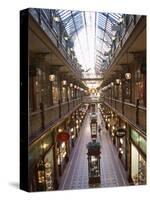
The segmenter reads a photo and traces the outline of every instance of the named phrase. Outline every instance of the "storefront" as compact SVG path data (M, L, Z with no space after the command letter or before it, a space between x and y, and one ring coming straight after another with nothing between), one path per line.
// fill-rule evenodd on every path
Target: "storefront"
M28 164L29 174L29 191L41 191L52 190L56 189L57 185L56 175L55 175L54 156L54 151L53 136L53 132L46 132L44 137L40 140L30 145L29 150Z
M61 130L63 131L59 132L58 133L56 139L56 163L59 176L61 176L69 159L69 142L70 136L68 131Z
M54 170L53 153L53 148L51 148L39 162L37 165L37 183L38 183L37 185L38 191L50 191L55 189L54 176L55 178L54 174Z
M77 128L74 127L70 128L70 137L71 135L70 144L70 149L74 147L76 138L76 129Z
M57 147L56 151L57 159L58 172L59 176L61 176L65 168L66 164L68 160L67 149L67 143L65 142L57 142Z
M137 185L141 185L146 184L146 151L146 140L137 132L133 129L131 129L131 178L133 182L133 184Z

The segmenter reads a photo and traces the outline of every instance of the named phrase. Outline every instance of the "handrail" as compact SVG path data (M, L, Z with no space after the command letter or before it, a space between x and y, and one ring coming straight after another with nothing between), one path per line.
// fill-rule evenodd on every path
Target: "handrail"
M124 102L120 100L108 98L109 97L104 97L107 99L118 102L118 103L122 103L129 106L134 107L136 107L136 104L131 103L124 101ZM146 107L144 107L140 105L140 106L137 107L140 109L146 111Z
M50 107L45 107L44 110L47 111L53 109L60 106L59 105L59 104L55 104L57 105L48 106ZM41 113L41 110L40 109L34 112L30 112L32 113L29 115L33 116ZM78 99L74 99L70 101L69 100L69 105L71 103L79 100L81 98L76 98ZM63 105L68 104L68 101L64 102L60 104Z
M35 16L33 12L34 10L38 16L39 21L35 20L41 25L39 26L42 26L41 21L45 24L49 31L51 32L61 48L64 52L71 63L71 65L76 72L81 76L81 72L78 66L78 63L73 59L73 55L72 52L69 52L65 49L67 49L67 42L65 41L64 40L62 44L62 41L60 40L59 33L56 32L54 28L58 29L55 27L57 26L53 26L53 29L50 25L50 19L49 19L44 11L45 10L40 9L36 9L32 8L33 9L29 9L30 14L35 18ZM65 42L65 46L64 47L64 42Z
M117 56L116 53L120 47L120 46L122 43L122 42L127 35L127 33L129 33L128 31L131 27L132 25L134 29L135 27L138 22L140 18L141 17L137 16L138 18L138 20L134 20L136 21L134 23L133 15L130 16L131 15L128 15L129 17L129 23L126 27L124 26L121 32L121 33L120 37L119 35L117 36L121 38L118 39L117 37L118 40L116 40L117 44L116 42L115 45L117 48L113 49L115 50L111 49L112 53L108 56L107 61L106 70L108 70L112 64L114 60L114 59L111 58L115 58ZM131 32L126 39L129 38L129 37L132 32Z

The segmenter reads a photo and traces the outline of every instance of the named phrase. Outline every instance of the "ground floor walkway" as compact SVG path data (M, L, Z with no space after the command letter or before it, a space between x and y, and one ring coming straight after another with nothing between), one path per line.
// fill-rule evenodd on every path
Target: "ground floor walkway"
M91 141L90 122L90 113L87 113L87 114L82 127L80 131L80 135L72 152L69 161L65 170L61 178L60 187L59 185L59 190L72 189L84 189L89 188L88 179L88 166L87 153L87 149L86 145ZM101 183L100 187L109 187L124 186L129 185L127 179L125 170L119 158L118 157L117 151L113 144L111 140L108 132L105 128L104 125L103 120L99 111L97 111L98 117L98 124L102 124L102 128L101 135L97 134L97 141L100 141L101 145L101 157L100 161L101 177Z

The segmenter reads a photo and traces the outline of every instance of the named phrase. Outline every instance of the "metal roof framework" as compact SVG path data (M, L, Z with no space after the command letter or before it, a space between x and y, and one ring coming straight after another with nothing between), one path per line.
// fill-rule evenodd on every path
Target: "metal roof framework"
M105 69L105 64L107 59L107 55L110 51L113 43L113 39L116 35L116 31L112 30L112 26L114 25L118 25L119 26L120 19L122 16L122 14L106 13L95 12L95 25L94 23L95 28L95 32L94 37L96 38L93 38L95 45L94 43L95 52L93 56L94 56L95 62L95 71L97 72ZM81 55L84 57L86 51L89 54L88 50L84 48L81 44L81 40L79 36L79 31L84 28L85 30L86 39L87 43L87 47L90 48L89 38L89 34L87 28L88 20L90 20L87 16L87 12L85 11L80 11L60 10L56 10L56 14L60 17L64 27L69 37L73 42L76 37L78 41L80 47Z

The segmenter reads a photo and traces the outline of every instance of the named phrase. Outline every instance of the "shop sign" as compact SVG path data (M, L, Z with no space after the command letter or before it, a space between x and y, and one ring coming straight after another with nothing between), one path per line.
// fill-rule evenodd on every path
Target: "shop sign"
M64 142L68 141L70 136L68 132L63 132L65 131L61 132L57 135L57 141Z
M124 137L126 133L125 129L124 129L120 127L120 129L119 127L116 131L116 136L122 138L120 137Z

